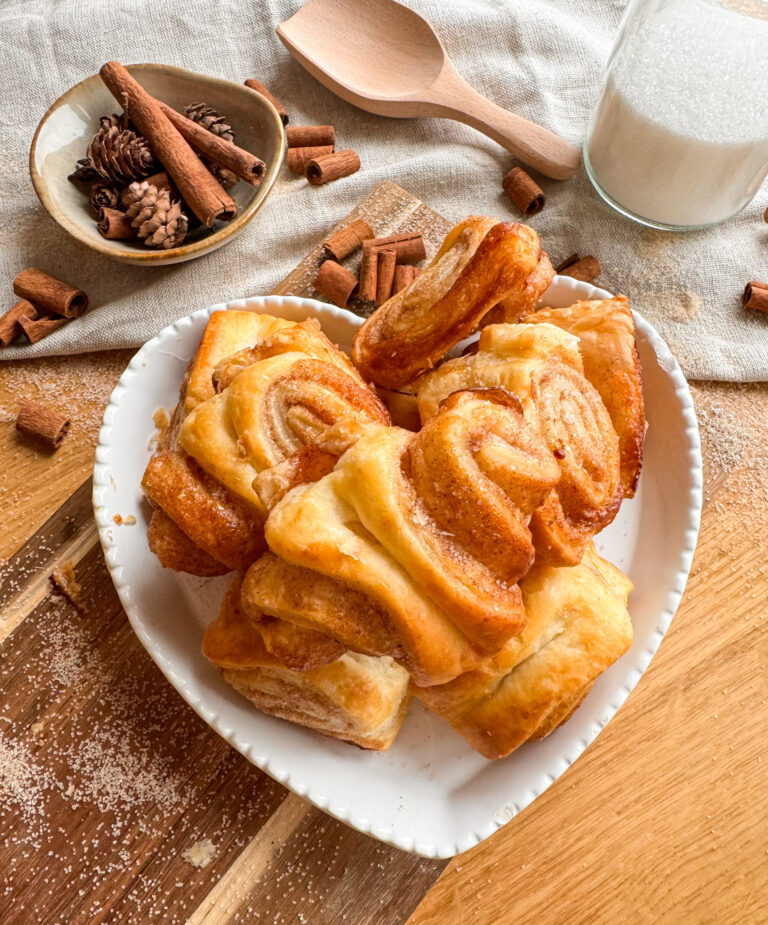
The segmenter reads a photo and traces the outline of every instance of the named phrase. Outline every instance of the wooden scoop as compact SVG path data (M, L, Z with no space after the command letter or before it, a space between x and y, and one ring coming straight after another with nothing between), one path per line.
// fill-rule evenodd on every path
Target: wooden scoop
M572 175L580 163L579 150L557 135L499 107L472 89L458 74L434 30L421 16L394 0L308 0L294 16L279 25L276 33L293 56L319 81L347 101L367 111L396 118L437 117L456 119L488 135L520 160L549 177L562 180Z

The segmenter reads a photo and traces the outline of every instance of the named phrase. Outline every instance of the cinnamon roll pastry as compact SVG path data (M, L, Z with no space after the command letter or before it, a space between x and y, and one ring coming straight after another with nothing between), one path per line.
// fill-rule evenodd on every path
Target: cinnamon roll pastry
M489 759L503 758L529 739L542 739L570 717L598 677L632 645L632 626L626 604L633 584L617 568L599 557L591 545L577 567L556 567L537 564L520 582L528 621L522 633L510 639L499 653L486 659L480 666L444 685L414 688L414 694L465 738L473 748Z
M383 405L352 367L347 357L325 338L316 321L306 321L278 332L258 345L217 366L213 376L221 391L192 410L183 421L179 435L180 445L201 467L262 518L265 512L252 486L255 477L313 440L326 428L348 415L388 425L389 417Z
M372 658L356 653L346 653L328 664L302 672L292 670L266 648L259 628L244 613L239 604L239 589L236 585L225 597L218 617L204 632L202 654L221 670L225 680L263 712L307 727L323 734L344 740L366 749L385 750L391 746L403 722L410 700L408 673L389 658Z
M231 569L197 546L161 509L155 509L152 514L147 532L148 547L157 557L163 567L192 574L201 577L211 577L225 574Z
M353 357L355 364L368 380L390 389L397 389L411 382L434 365L451 347L471 333L489 310L503 299L524 299L529 280L537 271L544 257L538 235L529 227L514 222L498 223L487 217L471 216L450 232L432 264L405 290L401 290L379 308L360 328L354 342Z
M609 414L619 438L622 480L625 498L634 497L641 469L645 432L645 417L641 369L636 344L634 321L628 299L622 294L611 299L579 302L566 308L546 308L526 317L526 322L553 324L578 337L585 376L598 391Z
M244 606L324 632L352 650L397 658L422 685L440 684L471 668L522 628L525 618L517 580L531 568L534 551L527 521L560 477L558 464L538 434L524 422L519 401L503 391L483 390L452 395L417 435L397 428L372 427L345 451L332 471L318 481L293 487L271 510L264 530L271 551L284 561L307 570L306 583L311 589L319 574L334 581L327 591L334 602L350 589L369 599L376 615L362 623L344 618L350 607L282 608L264 598L265 582L256 577L263 559L247 572L243 592Z
M503 299L484 316L480 323L482 327L499 323L517 323L526 318L534 312L538 303L556 275L548 256L544 253L538 265L528 278L523 289L519 291L514 291Z
M418 400L422 419L428 421L444 397L460 389L481 387L506 389L521 398L526 419L541 435L560 468L559 480L530 518L537 559L553 565L577 565L590 539L613 520L623 497L620 469L619 443L609 415L596 389L584 377L578 339L553 325L491 325L481 333L477 353L447 361L421 380Z

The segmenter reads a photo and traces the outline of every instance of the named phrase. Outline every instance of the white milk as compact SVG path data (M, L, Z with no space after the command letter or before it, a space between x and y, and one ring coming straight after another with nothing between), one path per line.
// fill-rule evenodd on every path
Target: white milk
M660 11L637 33L628 37L618 52L592 120L585 153L593 178L607 195L625 209L660 225L695 226L722 221L740 210L753 198L768 171L768 22L744 16L700 0L687 0Z

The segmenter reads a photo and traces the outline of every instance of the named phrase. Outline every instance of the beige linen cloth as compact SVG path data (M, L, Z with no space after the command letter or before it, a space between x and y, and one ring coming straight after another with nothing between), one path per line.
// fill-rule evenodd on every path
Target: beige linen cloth
M7 308L12 304L11 279L22 268L34 264L87 290L92 310L34 346L13 346L0 352L0 359L138 346L177 318L217 302L269 292L318 240L381 180L392 179L453 221L478 212L514 219L520 217L501 191L501 179L513 161L501 147L469 128L446 120L392 120L367 114L338 99L304 71L276 39L275 26L299 8L299 0L0 0L0 274ZM284 171L266 206L236 240L207 257L161 270L124 266L91 253L51 220L38 201L27 173L27 156L34 129L47 108L60 94L110 60L166 62L238 81L254 75L270 86L288 108L293 124L333 123L340 142L359 151L363 167L356 175L318 189ZM768 380L768 317L741 308L740 295L746 279L768 277L768 227L760 218L768 202L767 188L739 216L711 230L681 236L644 229L616 215L596 196L582 170L568 182L544 181L547 207L531 220L555 264L573 252L595 254L604 266L600 285L629 295L633 305L660 330L690 378ZM462 76L493 101L556 131L580 145L624 4L614 0L406 0L433 23Z

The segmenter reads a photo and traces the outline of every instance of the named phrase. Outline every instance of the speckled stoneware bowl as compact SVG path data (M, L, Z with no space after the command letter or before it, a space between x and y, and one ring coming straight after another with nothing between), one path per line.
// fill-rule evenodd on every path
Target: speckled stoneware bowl
M238 216L229 223L217 223L212 231L201 226L194 228L182 246L165 250L147 249L142 242L106 240L98 231L96 222L89 211L87 195L67 178L74 169L77 160L85 156L88 144L98 128L100 116L121 110L97 74L82 81L63 94L48 110L36 130L30 152L30 174L39 198L52 217L68 232L96 252L125 263L148 266L162 266L186 261L211 252L224 245L242 231L265 202L277 178L284 152L284 129L276 110L264 97L243 85L176 67L154 64L134 64L127 69L149 93L180 111L189 103L203 102L224 114L236 132L236 143L264 160L268 166L260 186L254 187L241 181L229 191L238 204Z

